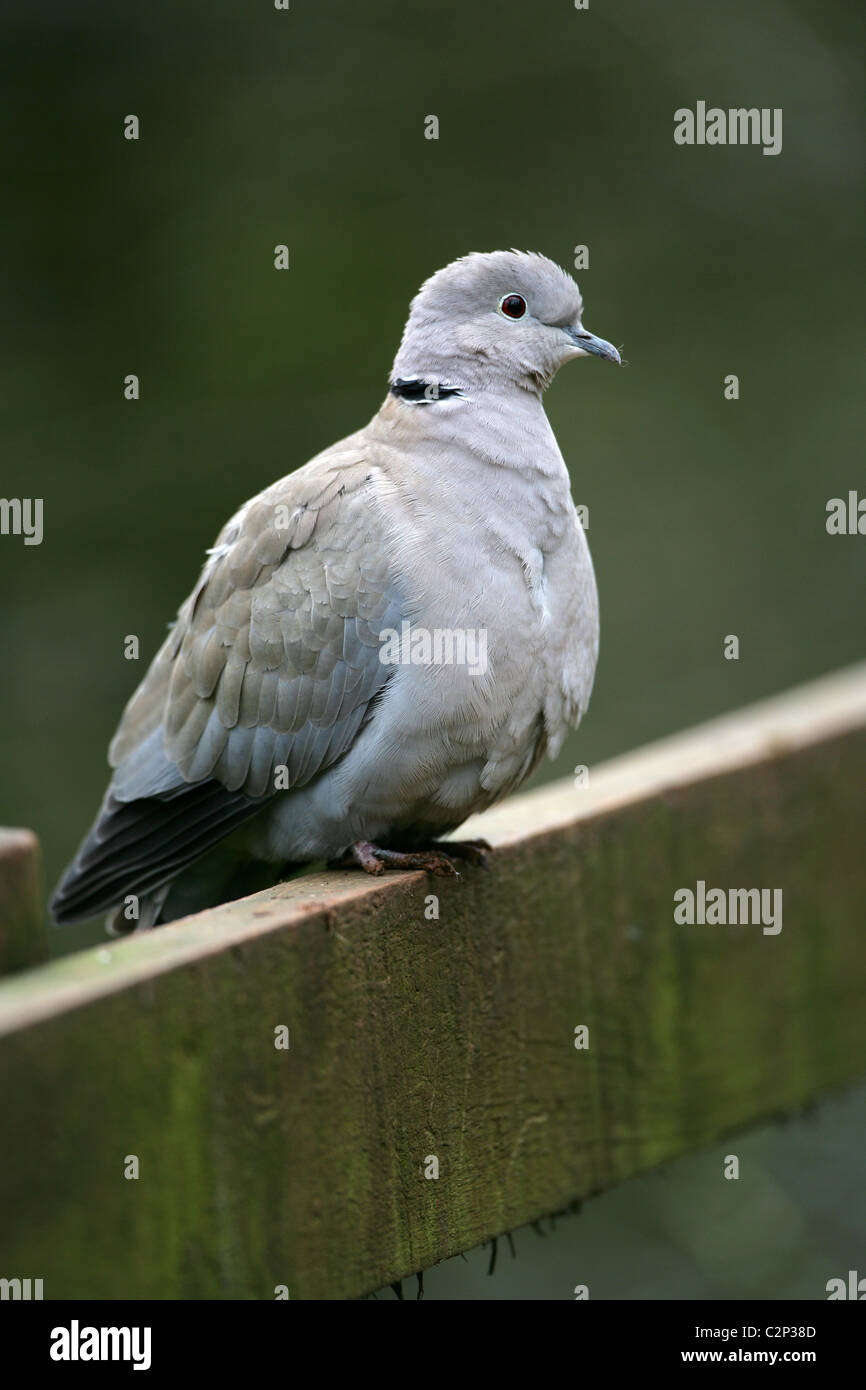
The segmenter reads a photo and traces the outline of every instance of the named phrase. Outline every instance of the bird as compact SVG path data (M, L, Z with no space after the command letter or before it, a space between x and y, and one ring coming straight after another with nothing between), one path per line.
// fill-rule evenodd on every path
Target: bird
M383 405L368 424L246 501L218 534L198 580L124 712L109 749L111 779L96 819L55 891L50 908L57 924L106 914L110 933L147 929L266 886L314 862L358 867L371 874L418 868L442 877L460 877L461 863L487 864L489 845L449 839L465 819L515 791L581 720L590 699L599 652L598 591L586 536L572 499L568 471L543 406L543 394L564 362L592 356L620 365L619 350L582 327L583 301L573 277L542 254L512 250L465 254L428 278L413 299Z

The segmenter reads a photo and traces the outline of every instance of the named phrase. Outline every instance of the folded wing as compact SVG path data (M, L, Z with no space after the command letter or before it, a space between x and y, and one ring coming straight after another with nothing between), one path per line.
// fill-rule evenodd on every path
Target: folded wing
M264 807L274 792L278 767L281 787L302 787L341 757L353 742L388 674L379 657L379 631L401 625L400 595L390 572L377 514L369 493L370 466L356 446L350 454L339 446L248 502L219 535L196 587L124 713L109 752L114 774L96 821L56 891L51 907L57 921L73 921L106 910L130 894L141 896L157 888Z

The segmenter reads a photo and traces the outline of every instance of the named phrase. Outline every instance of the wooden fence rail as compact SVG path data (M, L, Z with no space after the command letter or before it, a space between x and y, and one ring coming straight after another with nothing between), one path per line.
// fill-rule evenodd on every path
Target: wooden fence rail
M514 799L462 832L486 835L497 848L491 872L469 869L458 884L413 873L377 881L344 871L317 874L156 931L12 974L0 983L0 1277L42 1278L45 1298L263 1298L348 1298L363 1294L772 1114L789 1112L866 1072L866 853L866 666L860 666L590 771L589 788L566 781ZM676 893L764 888L776 920L736 926L675 921ZM19 839L0 852L0 884L13 877L31 897L33 842ZM32 904L20 912L9 963L21 964L21 920L36 924Z

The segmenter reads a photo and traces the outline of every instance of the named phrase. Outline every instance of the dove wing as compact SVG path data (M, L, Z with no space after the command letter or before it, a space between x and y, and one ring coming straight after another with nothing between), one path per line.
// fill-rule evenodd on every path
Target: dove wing
M389 569L382 529L369 490L371 467L357 441L333 449L249 501L221 532L197 585L123 715L108 753L114 774L97 820L57 890L52 907L57 921L94 915L133 893L140 895L158 887L260 809L274 791L276 768L284 766L283 785L300 788L349 749L389 671L379 660L379 631L401 623L400 597Z

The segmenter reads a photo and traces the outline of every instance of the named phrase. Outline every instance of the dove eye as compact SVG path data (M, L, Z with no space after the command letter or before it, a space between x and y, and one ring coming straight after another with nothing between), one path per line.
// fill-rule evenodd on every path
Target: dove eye
M502 297L499 302L499 310L506 316L512 319L519 319L523 317L527 310L526 300L520 295L513 292Z

